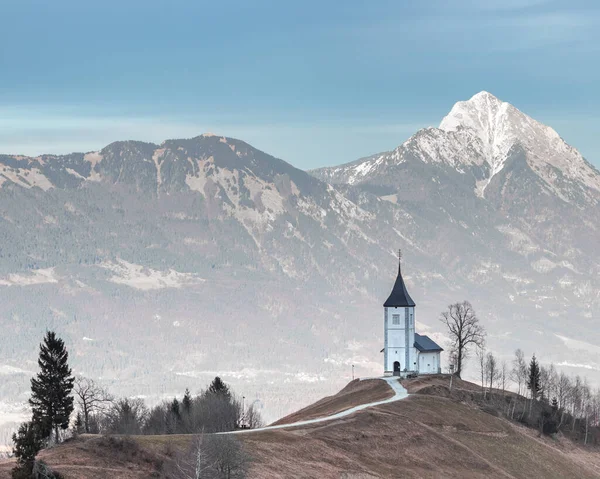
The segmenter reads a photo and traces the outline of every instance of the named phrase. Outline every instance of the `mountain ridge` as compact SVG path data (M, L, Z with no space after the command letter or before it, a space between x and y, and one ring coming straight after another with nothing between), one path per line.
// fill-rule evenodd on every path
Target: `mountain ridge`
M598 204L598 194L600 190L600 173L574 148L566 143L555 130L536 121L507 102L503 102L488 92L482 91L466 101L457 102L442 120L438 128L428 127L421 130L390 152L385 152L336 167L319 168L311 171L318 177L337 183L355 183L362 180L359 178L384 163L399 164L414 157L426 163L445 163L464 173L462 166L468 167L478 182L477 191L481 196L491 178L500 171L511 149L518 144L528 150L539 149L534 153L538 162L545 153L574 179L595 190L594 204ZM550 186L555 187L554 182L549 180L549 173L542 177ZM561 155L567 155L566 161L559 161ZM353 166L354 173L343 171ZM555 167L551 161L546 161L550 166Z
M0 325L17 343L0 351L0 365L21 367L47 327L57 328L74 354L74 370L108 381L117 394L168 394L219 374L266 405L267 419L275 419L338 387L353 363L361 376L377 375L381 368L381 305L395 278L398 246L404 250L403 272L411 295L419 307L418 328L443 345L446 340L435 317L450 303L469 298L490 330L492 348L510 355L515 346L538 351L540 339L529 332L539 331L549 361L600 369L592 352L573 349L579 342L600 341L593 319L600 309L597 246L600 219L587 189L570 188L571 200L565 203L529 165L526 151L515 146L503 169L487 185L485 198L476 193L477 181L486 179L483 162L460 163L465 151L480 152L481 146L469 132L428 129L412 137L421 148L397 150L354 163L365 170L355 182L330 180L344 176L328 169L310 174L236 139L212 135L154 143L115 142L96 152L31 157L0 155L0 301L7 306L0 314ZM18 402L30 379L26 373L13 374L0 396ZM440 162L421 161L418 156L432 153ZM311 386L311 392L297 395L298 384Z

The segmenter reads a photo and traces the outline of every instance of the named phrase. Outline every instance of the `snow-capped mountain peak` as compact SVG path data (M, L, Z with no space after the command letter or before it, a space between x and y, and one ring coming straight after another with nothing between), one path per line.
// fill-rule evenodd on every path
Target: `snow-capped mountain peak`
M600 174L577 150L566 143L555 130L530 117L509 103L503 101L485 90L464 101L457 102L441 122L439 128L426 128L419 131L393 151L371 156L345 165L320 170L316 173L319 178L335 183L357 184L374 181L375 177L385 177L404 168L421 168L422 163L431 166L449 167L475 181L474 190L478 196L485 198L489 184L503 183L507 178L521 175L526 171L541 180L542 190L551 192L567 202L581 202L596 205L600 203Z
M527 143L527 139L534 139L541 136L546 143L551 138L556 140L561 138L551 129L546 127L524 114L508 103L502 101L486 91L482 91L466 101L457 102L446 117L440 123L440 129L449 132L456 131L462 128L468 129L473 134L482 142L482 151L485 155L485 159L492 169L492 175L501 169L508 152L515 143Z
M439 128L447 132L455 132L464 129L471 133L481 144L481 150L485 161L490 167L488 182L503 169L509 156L510 151L517 145L524 149L530 165L541 172L540 176L544 177L544 170L557 169L569 179L581 182L588 187L600 190L600 177L584 159L578 151L566 143L554 129L535 120L512 105L499 99L490 93L482 90L467 101L457 102L446 117L441 122ZM552 184L553 172L543 179Z

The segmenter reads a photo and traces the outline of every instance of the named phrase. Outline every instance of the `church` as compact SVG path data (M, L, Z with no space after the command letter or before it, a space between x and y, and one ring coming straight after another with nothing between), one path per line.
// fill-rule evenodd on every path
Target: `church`
M398 274L391 293L384 304L384 375L389 376L410 376L420 374L434 374L441 373L440 353L444 350L426 335L421 335L415 332L415 303L407 291L401 272L401 254L399 254Z

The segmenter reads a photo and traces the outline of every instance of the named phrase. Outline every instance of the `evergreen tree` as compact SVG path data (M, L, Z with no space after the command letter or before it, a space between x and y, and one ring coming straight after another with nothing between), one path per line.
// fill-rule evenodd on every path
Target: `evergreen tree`
M31 477L35 458L38 452L42 449L44 442L41 431L36 423L32 422L27 422L20 425L17 433L12 435L13 445L13 452L17 461L17 467L12 470L12 478L26 478Z
M192 400L191 395L189 389L186 388L183 399L182 400L182 405L184 413L189 414L192 404Z
M531 396L532 400L537 399L541 393L540 368L538 363L534 354L530 363L529 370L527 385L528 388L531 392Z
M179 401L175 398L168 407L167 420L167 430L168 434L175 434L181 432L181 423L182 421L180 404Z
M59 429L68 429L70 416L73 411L73 397L71 396L74 380L68 365L68 353L62 340L52 331L48 331L40 348L38 363L41 370L36 377L31 379L31 385L32 393L29 401L33 414L33 420L38 426L43 438L49 438L53 430L57 443L59 439Z
M559 408L558 405L558 401L556 397L553 397L551 403L551 407L555 415Z
M73 427L73 432L76 434L81 434L85 432L85 426L82 414L78 411Z
M222 381L220 377L216 376L210 385L209 384L208 392L216 395L220 395L225 397L230 398L231 394L228 386Z
M179 401L175 398L172 402L170 408L170 410L174 417L178 420L182 419L181 418L180 405Z

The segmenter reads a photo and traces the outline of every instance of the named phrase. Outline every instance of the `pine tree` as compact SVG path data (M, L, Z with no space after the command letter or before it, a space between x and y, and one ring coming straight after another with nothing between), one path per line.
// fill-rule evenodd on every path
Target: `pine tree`
M12 470L12 477L19 478L31 477L33 465L37 454L42 449L44 442L41 432L37 424L31 422L27 422L20 425L17 433L12 435L13 445L13 452L17 461L17 467Z
M191 395L189 389L186 388L183 399L182 400L182 405L184 413L189 414L189 413L191 409L192 400Z
M531 392L531 399L537 399L541 393L540 368L538 363L534 354L530 363L529 370L529 375L527 383L527 387Z
M175 398L172 402L170 408L172 414L178 419L180 419L181 415L180 410L180 405L179 401Z
M213 394L220 395L225 397L230 398L231 394L228 386L222 381L220 377L217 376L212 382L209 386L208 391Z
M59 439L59 429L68 429L70 416L73 411L73 398L71 394L73 387L74 379L71 374L71 370L68 365L68 353L62 340L52 331L48 331L40 348L38 363L41 370L37 377L31 379L31 385L32 393L29 401L33 414L33 420L38 426L43 438L49 438L53 430L57 443Z
M553 413L555 413L559 410L558 401L556 397L553 397L551 403L551 407L553 411Z
M73 430L75 434L80 434L84 432L85 432L85 427L84 420L82 415L79 411L76 416L75 421L73 426Z

